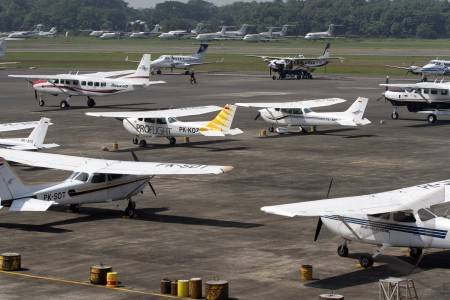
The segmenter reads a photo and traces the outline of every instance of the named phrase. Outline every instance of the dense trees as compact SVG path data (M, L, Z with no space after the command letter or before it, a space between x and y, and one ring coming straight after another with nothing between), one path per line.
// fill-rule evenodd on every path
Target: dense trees
M338 24L338 33L358 36L387 37L445 38L450 36L450 2L445 0L284 0L275 0L271 2L238 2L220 7L203 0L190 0L186 3L175 1L168 1L158 4L154 8L139 10L129 8L123 0L0 0L0 31L7 31L30 28L39 23L56 26L62 30L93 29L126 30L128 21L139 19L146 21L150 25L159 23L167 30L183 28L193 28L198 21L209 25L210 30L217 30L220 25L239 25L243 23L254 24L254 31L262 31L267 26L294 24L290 29L290 34L303 34L310 31L323 30L331 23Z

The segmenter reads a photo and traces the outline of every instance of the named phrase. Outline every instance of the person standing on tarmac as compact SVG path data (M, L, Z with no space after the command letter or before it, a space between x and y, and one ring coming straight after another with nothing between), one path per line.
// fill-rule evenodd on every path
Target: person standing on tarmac
M190 73L190 83L193 84L197 84L196 78L195 77L195 73L193 69Z

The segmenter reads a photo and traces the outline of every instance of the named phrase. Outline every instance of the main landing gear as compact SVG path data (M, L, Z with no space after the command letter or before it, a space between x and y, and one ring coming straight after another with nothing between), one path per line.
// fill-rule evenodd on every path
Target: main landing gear
M176 143L176 138L172 137L168 138L170 137L166 138L169 140L169 144L171 145L175 145Z
M90 97L88 97L87 104L88 107L91 108L96 106L96 103L94 99Z
M75 213L79 213L80 209L80 204L70 204L69 209L71 212Z
M415 259L419 259L422 255L423 251L422 248L412 247L409 248L409 253L410 257L414 258Z
M397 112L397 108L398 107L394 106L394 109L391 115L391 117L393 120L397 120L399 117L398 110Z
M437 116L434 114L430 114L427 116L427 120L429 124L433 124L436 123L437 119Z
M124 212L125 212L125 216L130 217L128 218L133 218L136 214L136 203L130 198L128 202L128 204Z

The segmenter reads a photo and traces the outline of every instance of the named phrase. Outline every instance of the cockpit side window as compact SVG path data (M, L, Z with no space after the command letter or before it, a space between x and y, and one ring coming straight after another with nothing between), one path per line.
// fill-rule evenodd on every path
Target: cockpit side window
M104 174L94 174L91 180L91 183L104 183L106 180L106 175Z
M155 123L155 119L153 118L146 118L145 117L144 122L149 123Z
M177 119L173 118L174 117L169 117L168 119L168 123L173 123L177 122Z
M88 181L89 175L86 173L79 173L74 179L79 181L86 182Z
M108 181L113 181L121 178L125 175L119 174L109 174L107 175Z
M436 216L426 209L420 209L418 212L419 217L421 221L427 221L435 218Z
M448 95L448 90L447 89L443 89L442 91L441 89L441 95Z
M166 119L164 118L158 118L156 119L157 123L158 124L167 124Z
M369 216L382 219L385 220L389 220L390 218L390 213L377 213L379 214L375 214L369 215Z
M411 212L407 212L399 211L400 212L395 212L393 215L393 220L397 222L402 222L411 223L416 221L415 217L414 216Z
M304 108L303 111L304 113L308 113L313 112L308 108Z

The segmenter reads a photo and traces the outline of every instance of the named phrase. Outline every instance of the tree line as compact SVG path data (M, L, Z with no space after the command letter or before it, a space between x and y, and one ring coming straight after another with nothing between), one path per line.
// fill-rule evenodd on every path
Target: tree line
M209 31L217 31L221 25L240 25L244 23L251 24L254 32L265 31L268 26L292 25L289 29L289 35L302 35L311 31L325 31L328 25L332 23L338 25L337 33L342 35L368 37L386 37L405 38L409 37L426 38L446 38L450 36L450 2L445 0L284 0L275 0L271 2L236 2L230 5L218 6L203 0L190 0L186 3L175 1L167 1L148 9L135 9L130 7L123 0L0 0L0 31L29 30L33 25L41 23L48 26L57 26L60 31L71 31L75 33L83 29L95 29L131 31L130 21L138 19L144 21L149 25L160 24L165 31L176 29L190 29L200 22L207 24Z

